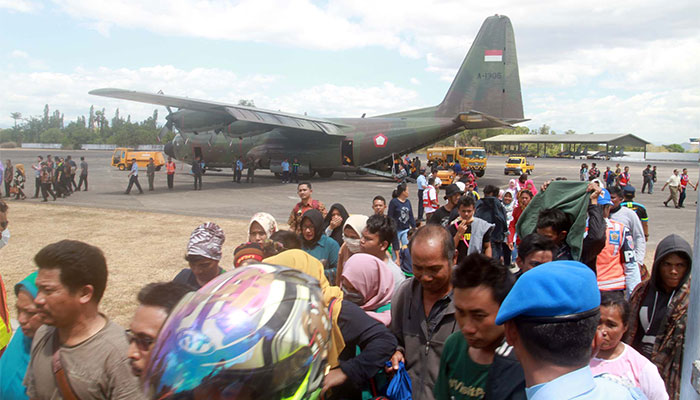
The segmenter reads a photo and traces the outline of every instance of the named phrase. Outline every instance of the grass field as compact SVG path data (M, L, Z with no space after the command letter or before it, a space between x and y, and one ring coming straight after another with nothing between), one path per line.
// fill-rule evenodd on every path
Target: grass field
M5 284L12 318L16 319L14 285L37 268L32 258L45 245L65 239L80 240L99 247L105 253L109 272L107 288L101 304L101 311L121 326L127 326L136 305L136 294L141 287L150 282L171 280L187 263L184 259L187 243L192 230L207 219L200 217L130 211L26 203L15 201L9 201L8 219L11 238L8 245L0 250L0 272ZM220 266L228 270L232 268L234 248L247 239L247 221L221 218L212 220L222 227L226 235Z

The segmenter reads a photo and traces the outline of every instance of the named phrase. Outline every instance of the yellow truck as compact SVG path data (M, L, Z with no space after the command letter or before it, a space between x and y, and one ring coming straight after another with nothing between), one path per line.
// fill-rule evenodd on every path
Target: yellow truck
M534 169L534 164L529 163L525 157L515 156L510 156L506 161L504 171L504 175L514 174L519 175L526 173L530 174Z
M428 161L435 165L440 169L451 169L457 159L463 170L471 169L476 176L480 177L484 176L487 163L486 150L482 147L461 146L459 147L435 147L427 149L427 155Z
M154 163L156 167L156 171L159 171L165 163L164 157L162 153L158 151L135 151L131 148L115 148L112 158L111 166L116 167L121 171L130 169L132 165L132 159L136 158L136 162L139 167L145 168L149 162L150 157L154 159Z

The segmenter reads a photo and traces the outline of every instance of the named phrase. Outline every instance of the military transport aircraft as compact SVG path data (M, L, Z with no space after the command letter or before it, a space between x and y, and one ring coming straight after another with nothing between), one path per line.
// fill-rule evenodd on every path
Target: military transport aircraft
M430 107L365 118L320 118L231 104L165 95L110 88L93 90L89 94L161 105L168 109L167 121L160 133L159 138L174 127L178 132L173 140L165 145L165 152L176 159L189 163L197 156L204 160L207 168L229 167L239 157L255 160L258 168L269 169L275 173L280 172L282 160L297 158L301 165L299 172L308 176L317 173L322 177L329 177L336 171L372 173L387 176L393 157L412 152L466 129L509 127L514 123L523 122L523 110L513 28L507 16L495 15L485 20L445 97L439 105ZM179 109L173 113L172 107Z

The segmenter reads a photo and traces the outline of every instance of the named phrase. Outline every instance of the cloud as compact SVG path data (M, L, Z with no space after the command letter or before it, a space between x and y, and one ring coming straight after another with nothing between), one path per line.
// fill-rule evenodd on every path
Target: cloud
M32 12L41 8L41 5L31 1L25 0L0 0L0 9L4 9L13 12L28 13Z
M385 82L380 86L363 87L343 86L328 84L320 85L275 99L265 99L265 103L272 103L276 101L285 108L299 113L307 112L311 115L315 115L327 117L359 117L364 113L370 116L403 110L420 106L418 93L409 89L398 87L389 82Z
M48 69L48 65L43 61L30 56L27 52L21 50L15 49L9 53L9 60L17 60L9 64L10 69L15 69L19 66L16 64L21 64L21 67L25 67L32 70L44 70Z
M20 50L14 50L8 55L12 58L21 59L26 59L29 57L28 53L25 52Z
M528 99L527 116L533 119L525 125L533 129L545 123L561 134L568 129L572 129L579 133L632 133L650 141L664 143L685 142L690 137L697 136L697 128L700 124L700 91L697 87L685 89L681 88L661 91L646 91L629 95L615 94L603 96L587 96L579 98L570 97L565 94L554 96L550 95L534 96Z

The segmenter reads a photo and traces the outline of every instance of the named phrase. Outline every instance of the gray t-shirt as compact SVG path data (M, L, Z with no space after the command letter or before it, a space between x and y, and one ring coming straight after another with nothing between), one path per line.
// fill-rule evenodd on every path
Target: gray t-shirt
M64 346L60 347L61 362L67 378L72 389L81 400L100 399L143 399L147 398L139 390L138 380L132 373L127 355L128 345L123 328L108 320L104 328L87 340L75 346L69 347ZM54 327L44 325L37 330L31 349L31 358L24 381L28 396L35 399L58 400L63 398L58 390L52 370L53 341L56 336Z
M81 169L81 176L87 176L88 174L88 163L85 161L81 161L80 165Z
M406 278L406 276L398 265L392 260L390 256L387 256L385 263L389 268L394 278L395 287L394 292L395 294L401 284Z

